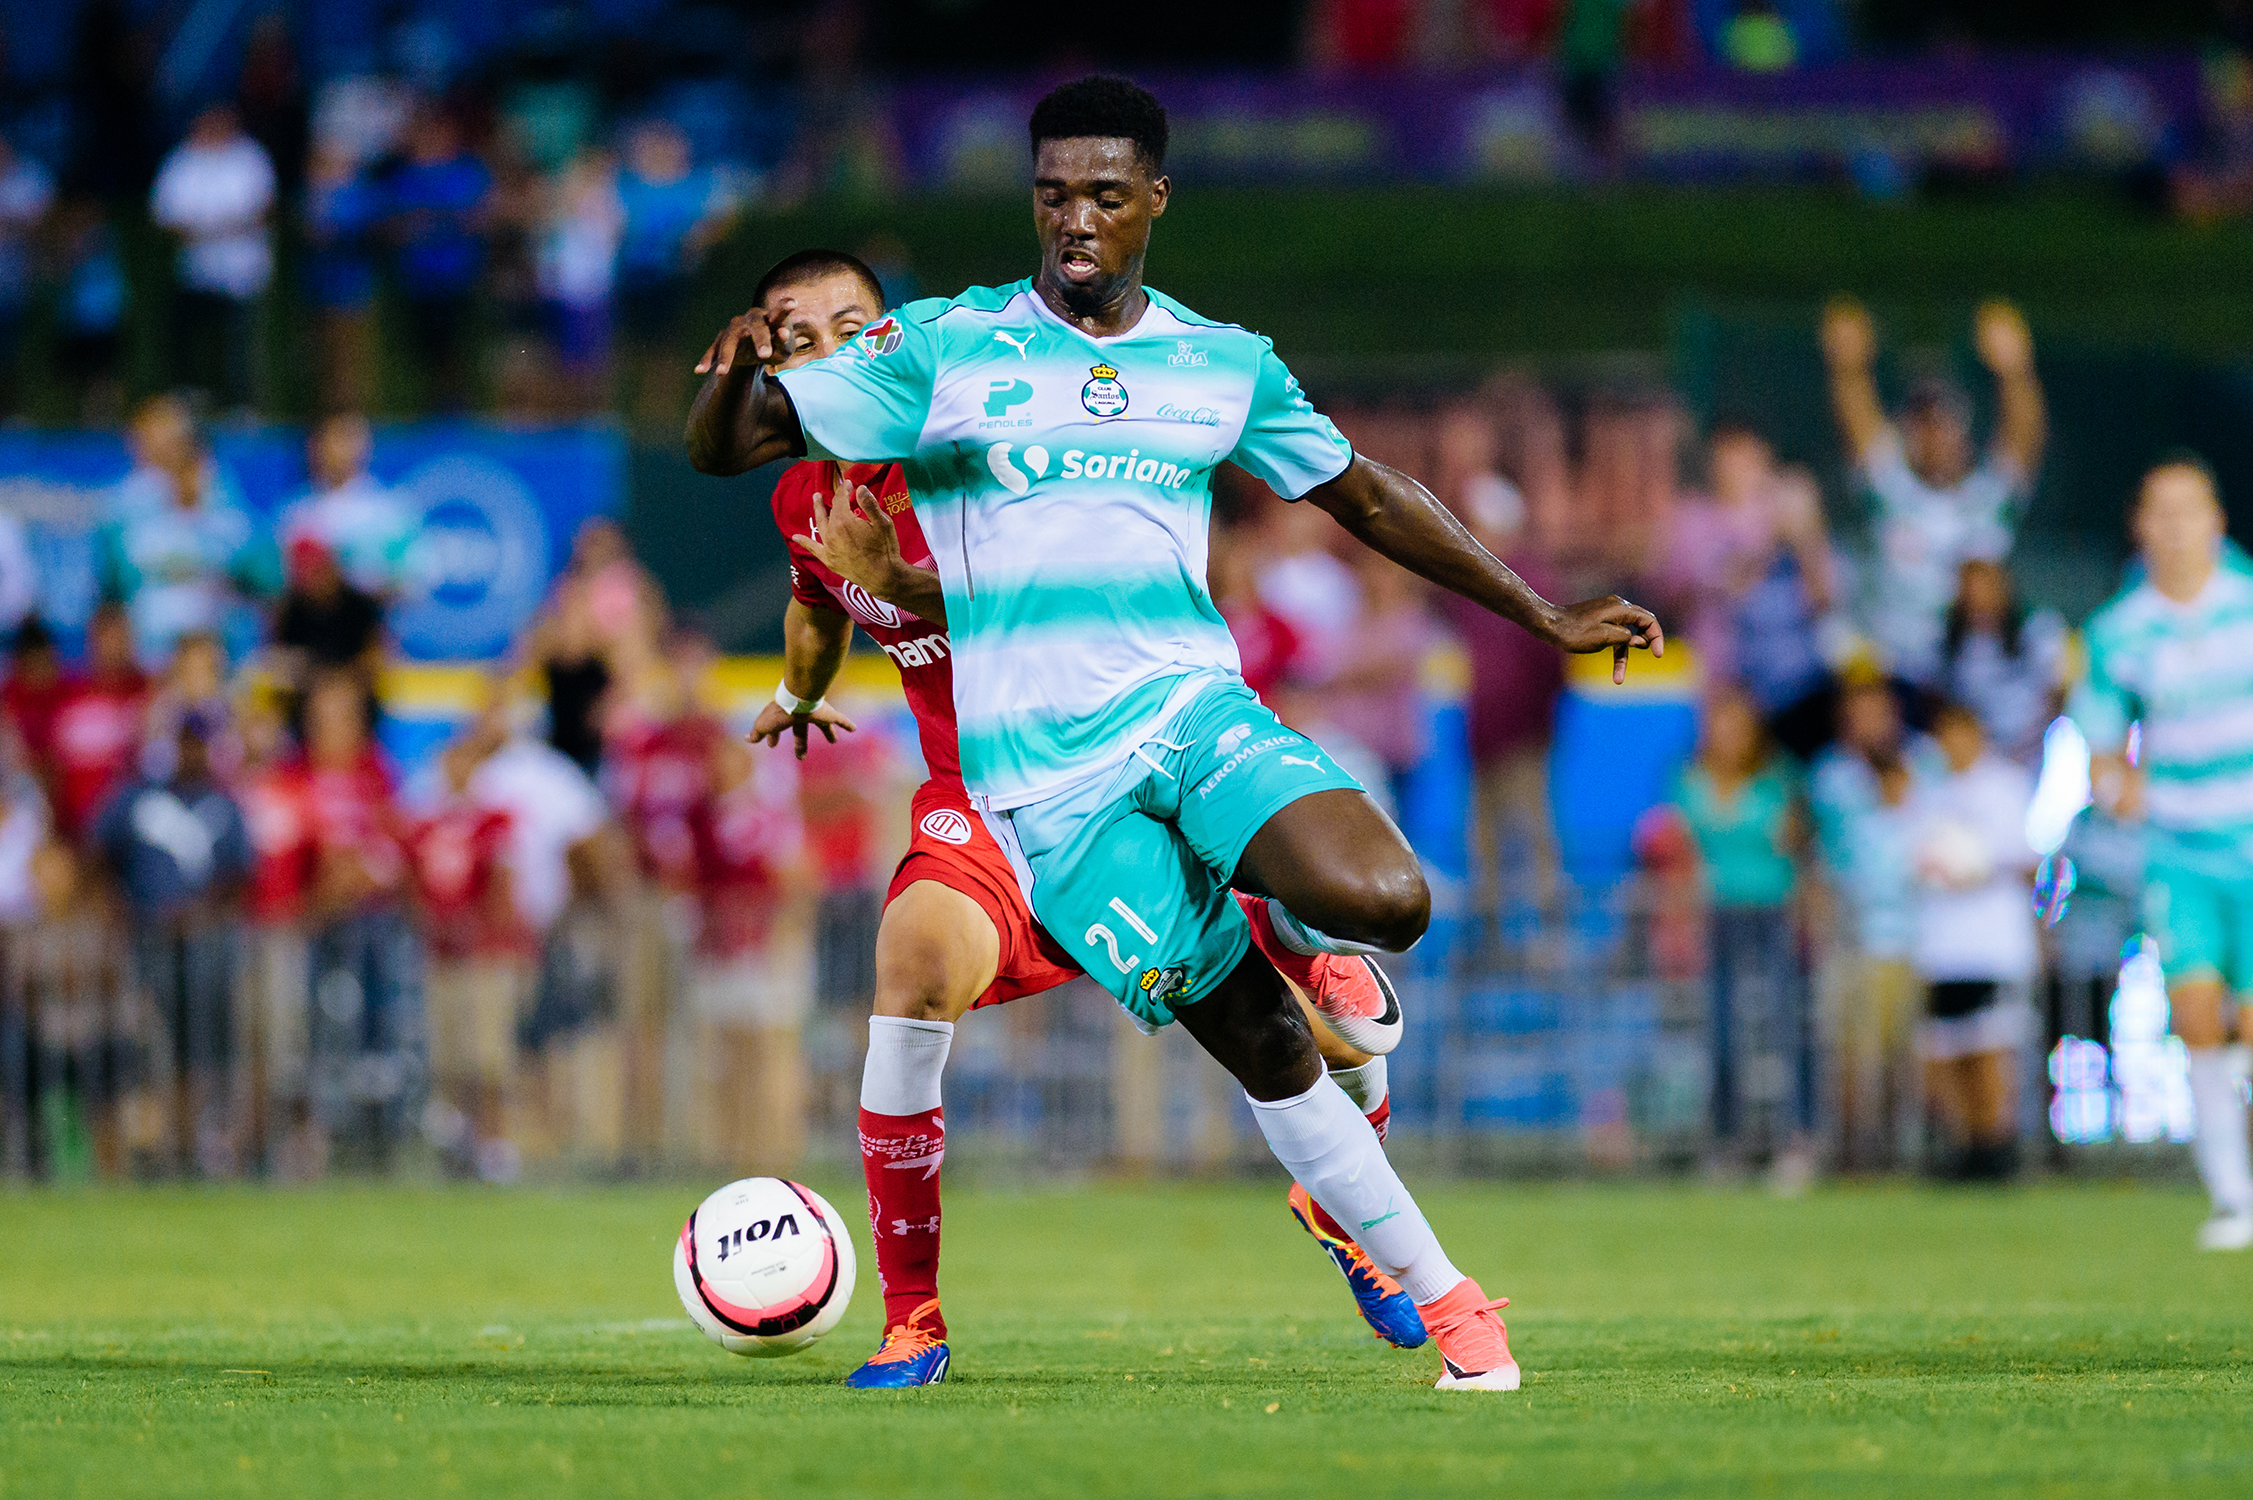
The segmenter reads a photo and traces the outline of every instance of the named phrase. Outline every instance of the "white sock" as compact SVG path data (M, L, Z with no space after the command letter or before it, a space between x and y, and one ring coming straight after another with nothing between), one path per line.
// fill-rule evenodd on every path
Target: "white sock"
M1466 1279L1450 1262L1423 1215L1386 1158L1370 1124L1327 1073L1302 1096L1273 1102L1251 1100L1254 1114L1275 1156L1333 1218L1350 1231L1379 1267L1393 1276L1419 1305L1435 1300Z
M1266 898L1266 909L1277 940L1293 952L1307 957L1322 953L1350 956L1379 954L1389 951L1375 946L1334 937L1307 926L1291 915L1277 898Z
M864 1067L860 1106L871 1113L898 1116L924 1114L941 1107L941 1078L955 1028L954 1023L872 1015L869 1020L869 1045Z
M1386 1058L1379 1054L1356 1068L1329 1068L1329 1076L1334 1080L1365 1116L1375 1109L1385 1098L1388 1091Z
M2253 1213L2253 1146L2249 1146L2247 1108L2244 1091L2248 1068L2248 1050L2242 1047L2188 1049L2188 1070L2196 1122L2194 1153L2199 1171L2217 1213L2238 1214Z

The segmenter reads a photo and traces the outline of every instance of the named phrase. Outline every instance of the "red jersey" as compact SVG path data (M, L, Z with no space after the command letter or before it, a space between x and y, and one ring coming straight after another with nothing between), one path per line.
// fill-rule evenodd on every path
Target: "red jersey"
M405 840L410 873L423 910L425 937L434 956L450 959L497 953L529 952L534 945L511 900L506 860L514 819L508 811L479 805L463 797L452 797L410 828Z
M109 793L135 772L150 689L138 671L109 683L86 680L74 685L55 712L52 724L54 814L57 827L67 837L78 836Z
M720 721L705 714L693 713L667 722L638 721L612 737L605 767L611 798L631 836L643 875L675 889L693 884L697 873L696 825L710 796L712 759L717 741L728 732Z
M844 612L894 660L900 670L904 693L918 728L922 752L930 777L958 789L962 785L952 684L951 647L946 631L881 600L838 576L789 539L813 534L812 509L815 493L833 493L839 464L806 460L791 467L776 485L772 501L774 518L788 545L793 597L807 606ZM902 556L911 566L934 567L933 558L913 510L899 464L841 466L856 487L865 486L875 493L896 527Z

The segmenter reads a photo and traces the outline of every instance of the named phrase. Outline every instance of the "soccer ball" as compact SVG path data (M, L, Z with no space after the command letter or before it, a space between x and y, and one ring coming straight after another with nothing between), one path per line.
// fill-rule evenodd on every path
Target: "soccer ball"
M827 1200L803 1185L770 1176L737 1180L709 1195L684 1223L674 1251L674 1278L679 1296L692 1321L720 1346L741 1356L780 1357L804 1349L835 1328L847 1310L855 1279L855 1253L847 1226Z

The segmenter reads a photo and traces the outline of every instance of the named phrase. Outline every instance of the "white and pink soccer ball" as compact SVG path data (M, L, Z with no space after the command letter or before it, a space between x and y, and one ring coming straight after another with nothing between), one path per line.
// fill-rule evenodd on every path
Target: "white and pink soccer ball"
M845 1315L855 1281L856 1262L850 1233L834 1208L809 1187L774 1177L752 1177L732 1183L710 1194L685 1222L674 1248L675 1287L692 1321L721 1347L742 1356L779 1357L803 1350L834 1329Z

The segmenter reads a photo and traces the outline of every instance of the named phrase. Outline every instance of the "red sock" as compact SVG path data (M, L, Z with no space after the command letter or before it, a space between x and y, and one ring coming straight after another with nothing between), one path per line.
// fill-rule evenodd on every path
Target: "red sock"
M1384 1141L1388 1130L1390 1115L1389 1090L1366 1115L1380 1142ZM1350 1240L1352 1236L1330 1216L1319 1203L1311 1203L1317 1222L1326 1232L1336 1237Z
M880 1115L863 1109L859 1113L859 1136L887 1332L906 1322L919 1305L936 1298L941 1225L940 1168L944 1153L943 1109L905 1116ZM926 1323L940 1339L946 1336L943 1313Z

